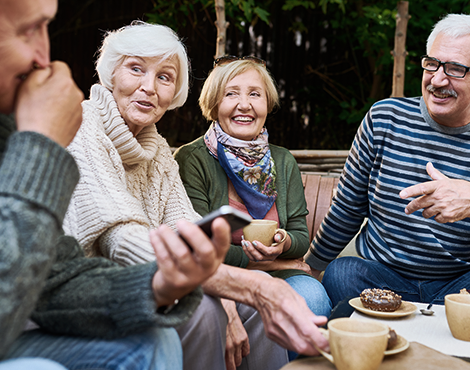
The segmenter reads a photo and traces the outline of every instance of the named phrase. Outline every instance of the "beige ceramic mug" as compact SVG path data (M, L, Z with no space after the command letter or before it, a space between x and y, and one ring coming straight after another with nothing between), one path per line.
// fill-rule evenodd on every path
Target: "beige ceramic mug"
M282 242L286 239L287 235L286 231L282 229L277 228L278 225L276 221L272 220L252 220L250 224L243 228L243 233L244 239L251 242L256 241L260 242L266 246L276 245L279 243L274 243L274 237L277 232L283 232L283 239L280 241Z
M470 295L466 294L450 294L445 296L445 309L447 321L451 332L454 337L458 339L466 341L470 341Z
M379 368L384 356L388 341L389 327L385 324L369 320L361 320L346 318L340 318L328 321L328 331L321 328L322 332L327 332L327 336L329 340L331 354L318 349L328 360L335 364L337 370L375 370Z

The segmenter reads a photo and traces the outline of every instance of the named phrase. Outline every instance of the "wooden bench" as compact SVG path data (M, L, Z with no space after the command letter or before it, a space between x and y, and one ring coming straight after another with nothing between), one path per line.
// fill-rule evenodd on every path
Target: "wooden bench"
M335 177L324 175L306 173L302 173L302 178L307 205L309 213L306 218L308 230L309 230L309 239L311 244L314 237L329 209L331 205L333 196L337 188L339 177ZM339 255L339 257L346 256L358 256L355 247L355 241L356 237L354 237L347 245Z
M339 177L324 176L315 174L302 173L302 178L307 206L309 213L306 218L310 242L312 241L323 219L327 213L331 205L334 192L337 187L339 181Z

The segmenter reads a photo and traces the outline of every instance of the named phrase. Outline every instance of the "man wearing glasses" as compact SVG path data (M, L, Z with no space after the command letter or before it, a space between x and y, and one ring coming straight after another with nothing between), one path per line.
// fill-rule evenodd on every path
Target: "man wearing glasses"
M470 78L468 74L470 62L470 16L450 14L436 24L427 41L427 54L421 58L423 73L421 97L386 99L375 104L364 118L355 138L338 187L338 193L306 257L306 262L318 272L326 268L323 283L334 305L346 297L358 297L364 288L391 289L409 301L444 304L444 295L470 287L470 113ZM361 258L353 257L335 258L360 229L356 242L356 249ZM360 228L366 218L368 222Z

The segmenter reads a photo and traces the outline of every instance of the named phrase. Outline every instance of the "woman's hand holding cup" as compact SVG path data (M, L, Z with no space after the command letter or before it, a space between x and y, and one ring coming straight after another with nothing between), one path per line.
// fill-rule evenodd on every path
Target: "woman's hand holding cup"
M291 238L285 230L277 228L277 222L272 220L253 220L251 224L245 227L241 245L249 259L255 262L264 261L273 261L281 254L289 249L291 244Z

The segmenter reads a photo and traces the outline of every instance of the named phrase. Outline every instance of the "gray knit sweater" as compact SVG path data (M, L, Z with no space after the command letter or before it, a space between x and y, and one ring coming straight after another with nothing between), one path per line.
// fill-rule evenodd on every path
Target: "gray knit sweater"
M10 345L21 333L29 316L44 329L59 334L95 336L110 338L121 336L156 325L161 326L177 326L184 322L193 312L201 300L202 293L199 289L187 296L167 315L157 315L150 282L157 269L155 262L125 268L103 258L85 258L79 244L71 237L63 236L61 225L73 190L78 180L78 170L71 156L60 146L43 136L32 132L15 132L15 122L10 118L0 114L0 353L0 359L4 356Z

